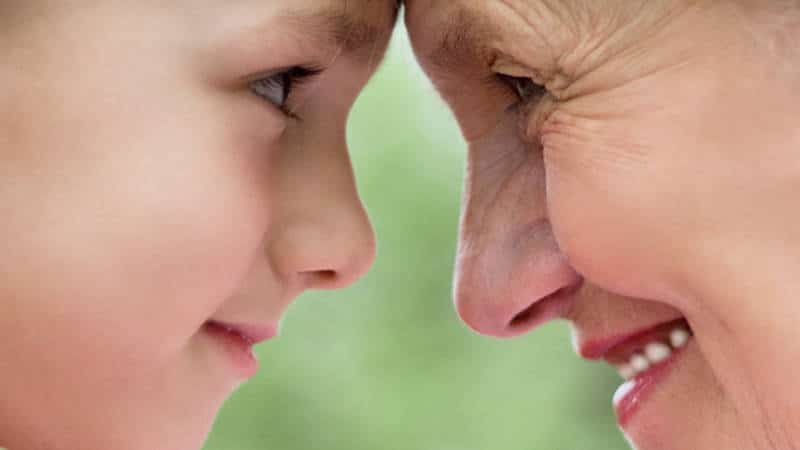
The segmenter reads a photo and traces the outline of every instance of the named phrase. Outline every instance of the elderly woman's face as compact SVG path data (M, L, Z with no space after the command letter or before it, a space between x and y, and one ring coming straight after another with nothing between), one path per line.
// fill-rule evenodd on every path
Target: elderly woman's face
M469 146L469 166L456 277L456 305L465 322L481 333L503 337L521 334L552 318L565 318L573 325L576 348L582 356L611 363L627 381L614 397L621 426L638 449L787 448L797 441L796 391L785 371L800 368L794 333L798 316L794 298L779 294L793 282L797 260L784 247L797 242L795 195L797 187L800 140L797 124L797 72L784 61L797 59L791 34L794 12L771 1L770 8L726 2L629 0L409 0L406 21L419 60L457 116Z

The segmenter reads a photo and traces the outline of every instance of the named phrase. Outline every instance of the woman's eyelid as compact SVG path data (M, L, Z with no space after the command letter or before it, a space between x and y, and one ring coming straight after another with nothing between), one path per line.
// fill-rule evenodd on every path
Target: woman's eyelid
M511 89L521 102L527 102L531 100L535 100L541 97L547 93L547 88L537 83L531 77L509 75L501 73L496 73L497 78L510 89Z

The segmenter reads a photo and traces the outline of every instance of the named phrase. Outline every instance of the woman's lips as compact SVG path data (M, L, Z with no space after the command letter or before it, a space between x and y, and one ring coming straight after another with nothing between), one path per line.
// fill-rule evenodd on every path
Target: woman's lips
M251 378L257 373L259 364L253 352L253 346L276 336L277 332L276 327L263 327L252 325L229 324L216 321L209 321L203 325L203 330L216 341L222 345L238 375L247 378Z
M665 379L692 336L691 329L685 319L679 319L652 327L627 335L589 342L580 347L581 356L592 359L604 359L610 364L616 367L620 374L626 381L617 391L614 396L614 405L620 425L624 428L638 411L647 397L659 383Z

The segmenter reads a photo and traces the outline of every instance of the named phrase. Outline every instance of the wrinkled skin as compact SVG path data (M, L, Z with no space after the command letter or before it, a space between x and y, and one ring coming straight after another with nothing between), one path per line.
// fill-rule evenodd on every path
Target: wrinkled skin
M363 275L373 260L375 247L373 232L357 194L345 142L345 123L350 107L372 73L388 41L397 9L392 1L330 0L273 1L235 0L117 2L97 0L58 1L5 0L0 7L0 232L4 238L0 257L0 446L21 450L92 449L143 450L190 450L200 448L223 401L243 380L223 346L203 330L209 320L276 329L289 303L303 290L342 288ZM310 65L324 72L292 90L286 105L297 118L284 114L277 104L255 94L249 81L297 65ZM351 37L364 38L374 31L375 40L359 50L323 38L323 27L304 24L324 10L361 14L353 22L367 24Z
M796 2L654 0L408 0L406 22L418 59L457 117L469 145L468 170L455 283L455 304L464 321L480 333L501 337L520 335L548 320L560 318L571 322L577 347L589 341L632 332L685 316L695 335L670 374L623 430L633 446L641 450L694 449L784 449L800 447L800 392L792 377L800 368L800 341L797 329L800 318L800 210L797 206L800 178L800 59L796 43L800 25Z

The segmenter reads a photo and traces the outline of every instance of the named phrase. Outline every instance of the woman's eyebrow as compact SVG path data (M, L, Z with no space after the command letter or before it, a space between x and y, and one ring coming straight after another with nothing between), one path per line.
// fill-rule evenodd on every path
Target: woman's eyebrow
M488 49L491 35L490 28L485 19L466 10L460 10L441 24L436 44L431 47L431 51L427 52L425 58L431 66L445 73L465 65L473 64L482 61L491 66L491 53Z

